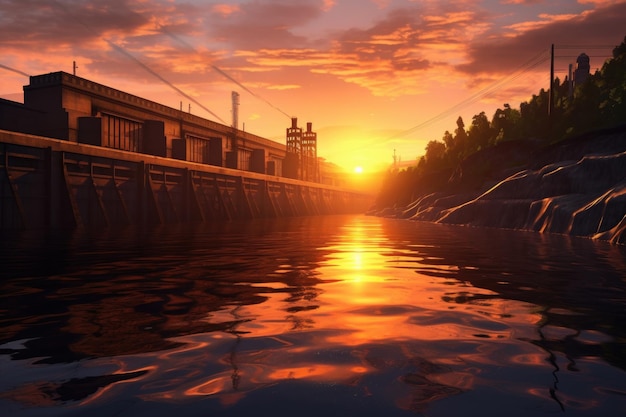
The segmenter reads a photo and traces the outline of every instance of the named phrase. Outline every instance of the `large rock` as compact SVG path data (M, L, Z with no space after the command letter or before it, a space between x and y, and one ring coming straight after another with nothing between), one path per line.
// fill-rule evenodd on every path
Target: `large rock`
M626 127L621 127L587 135L543 149L537 154L520 170L494 183L497 172L490 170L488 177L471 176L472 172L480 171L470 161L458 172L456 180L473 186L466 192L462 188L429 194L421 197L405 208L396 210L396 216L411 219L465 225L517 229L585 236L617 243L626 243ZM486 163L485 155L473 157L475 163ZM498 158L492 149L488 157ZM479 183L482 177L482 188Z

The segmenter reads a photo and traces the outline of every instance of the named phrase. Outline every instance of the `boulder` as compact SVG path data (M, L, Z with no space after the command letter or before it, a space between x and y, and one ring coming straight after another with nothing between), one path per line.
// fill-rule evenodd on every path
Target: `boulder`
M499 155L497 149L490 149L480 155L475 155L462 163L452 176L448 189L421 196L403 209L395 210L398 217L452 224L527 230L583 236L619 243L626 243L626 125L616 128L592 133L541 149L537 148L536 142L520 142L502 148L505 155ZM514 158L519 169L511 172L511 167L501 162L504 157ZM487 168L479 168L479 164L488 164Z

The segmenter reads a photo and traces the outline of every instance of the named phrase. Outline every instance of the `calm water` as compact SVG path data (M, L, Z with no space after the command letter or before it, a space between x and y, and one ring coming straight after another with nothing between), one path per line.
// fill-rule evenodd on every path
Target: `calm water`
M117 235L1 236L0 414L4 416L226 416L243 415L306 416L554 416L617 416L626 414L626 248L585 240L538 234L464 228L362 216L333 216L219 225L203 228L127 231Z

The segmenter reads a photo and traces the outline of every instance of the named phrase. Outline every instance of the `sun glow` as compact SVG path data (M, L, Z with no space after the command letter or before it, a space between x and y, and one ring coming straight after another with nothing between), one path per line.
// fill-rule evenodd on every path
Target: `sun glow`
M363 173L363 168L360 166L356 166L354 169L354 173L359 174Z

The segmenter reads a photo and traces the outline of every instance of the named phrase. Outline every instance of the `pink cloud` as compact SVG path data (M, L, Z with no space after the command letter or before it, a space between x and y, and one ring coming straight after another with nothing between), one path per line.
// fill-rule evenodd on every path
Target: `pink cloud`
M370 0L380 9L384 9L388 7L391 1L392 0Z
M524 61L549 47L550 43L565 44L620 42L624 34L621 26L626 19L626 3L598 6L600 0L595 1L596 8L581 14L542 14L533 19L514 23L509 17L505 28L496 27L494 22L503 9L481 9L472 2L415 1L411 7L392 8L393 1L370 0L381 7L373 23L346 18L347 29L332 33L320 33L317 39L303 35L299 28L308 25L312 26L340 6L336 0L302 0L297 2L282 0L241 2L237 5L224 1L217 3L173 3L169 1L95 0L88 2L33 0L26 2L16 0L3 3L0 18L0 46L7 57L4 64L23 70L24 51L46 50L47 54L30 53L28 72L37 73L32 67L56 70L78 55L82 69L120 79L146 81L146 71L115 50L114 43L172 82L195 90L207 85L228 82L211 71L213 64L260 88L278 90L301 88L311 74L322 74L364 89L376 96L419 95L438 85L459 83L459 78L469 85L475 74L489 80L516 70ZM532 7L532 1L523 1L525 11ZM24 26L38 29L25 31Z
M503 0L502 3L505 4L522 4L531 5L540 4L545 2L545 0Z
M317 17L322 13L321 4L317 2L274 2L254 2L244 3L240 5L238 12L225 16L221 14L209 18L208 35L228 45L234 49L252 50L271 47L275 48L294 47L301 47L309 42L305 37L295 35L292 30Z

